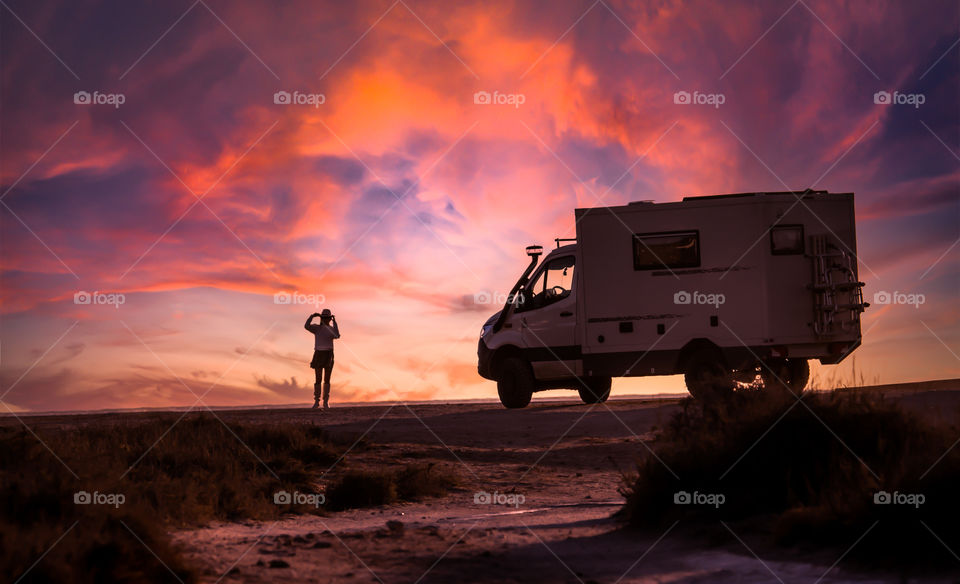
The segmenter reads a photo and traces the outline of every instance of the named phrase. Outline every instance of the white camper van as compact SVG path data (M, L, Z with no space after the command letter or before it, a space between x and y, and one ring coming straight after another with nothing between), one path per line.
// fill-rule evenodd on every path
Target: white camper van
M861 343L860 313L866 308L858 275L853 193L803 192L751 193L693 197L670 203L639 202L617 207L575 209L576 239L560 240L541 262L542 246L527 247L530 262L508 296L507 304L484 323L478 347L478 374L497 382L500 401L508 408L525 408L535 391L563 388L576 389L585 403L603 402L609 396L612 377L684 374L688 390L697 399L707 399L747 386L773 392L799 394L809 379L808 359L836 365Z

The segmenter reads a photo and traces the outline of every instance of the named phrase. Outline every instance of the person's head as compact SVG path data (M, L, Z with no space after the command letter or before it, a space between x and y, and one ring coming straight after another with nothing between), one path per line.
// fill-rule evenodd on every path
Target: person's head
M321 322L325 324L329 323L332 319L332 313L330 309L326 308L321 311L320 316Z

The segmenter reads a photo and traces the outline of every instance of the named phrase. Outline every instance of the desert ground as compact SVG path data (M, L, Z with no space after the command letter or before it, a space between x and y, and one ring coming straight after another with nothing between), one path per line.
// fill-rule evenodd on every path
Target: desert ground
M332 408L327 412L296 408L218 411L224 422L284 421L320 425L331 435L356 446L330 468L331 475L346 468L372 468L413 462L434 463L458 474L459 484L446 496L417 502L312 515L283 516L279 521L218 522L199 529L177 531L173 535L207 582L500 582L661 583L714 582L915 582L911 577L837 567L843 551L782 549L763 543L767 539L719 525L712 529L678 523L656 532L627 528L616 514L625 500L618 491L624 473L635 472L635 460L680 405L680 398L613 398L605 404L583 405L574 393L550 392L523 410L506 410L496 403L383 404ZM878 388L910 409L941 420L960 412L960 385L951 388L908 387ZM24 416L33 427L136 422L152 413ZM18 423L6 417L0 423L10 425Z

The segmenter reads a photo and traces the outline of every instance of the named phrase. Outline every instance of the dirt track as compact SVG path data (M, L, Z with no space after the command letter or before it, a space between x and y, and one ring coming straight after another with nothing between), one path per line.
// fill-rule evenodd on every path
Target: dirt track
M271 523L220 524L176 534L210 581L239 582L295 581L328 582L769 582L773 581L840 582L901 582L899 577L850 573L830 566L840 557L836 551L798 552L768 548L761 537L731 533L719 527L705 532L679 525L658 534L625 530L614 515L623 499L617 491L621 470L629 471L638 452L678 407L677 400L615 400L592 408L575 402L535 402L525 410L508 411L495 404L430 404L336 408L324 414L302 409L220 412L225 421L299 420L322 424L331 434L351 440L363 436L365 445L354 449L339 464L353 468L428 461L447 466L460 474L461 486L447 497L423 502L329 514L324 517L298 516ZM914 392L895 398L930 416L952 415L960 401L960 392ZM523 496L522 505L479 504L474 499L478 492ZM386 529L389 519L404 523L402 530Z

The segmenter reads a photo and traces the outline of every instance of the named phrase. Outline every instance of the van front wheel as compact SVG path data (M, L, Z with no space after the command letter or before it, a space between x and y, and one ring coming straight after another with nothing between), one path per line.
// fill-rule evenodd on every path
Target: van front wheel
M498 395L503 406L510 409L517 409L526 407L532 399L534 380L529 364L520 358L511 357L505 360L501 366L497 379Z
M593 404L605 402L608 398L610 394L612 384L612 380L608 377L600 378L592 377L594 378L582 378L578 390L581 400L586 404Z

